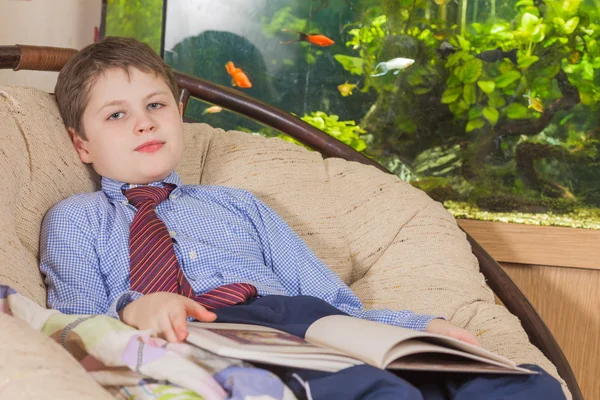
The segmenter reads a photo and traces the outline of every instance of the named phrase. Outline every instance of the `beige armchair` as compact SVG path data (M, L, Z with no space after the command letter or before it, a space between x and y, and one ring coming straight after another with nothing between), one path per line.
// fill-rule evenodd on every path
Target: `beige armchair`
M487 284L478 261L488 263L487 255L459 229L452 215L421 191L372 165L361 164L366 158L353 155L347 148L331 149L329 139L306 127L304 141L311 142L331 159L279 139L269 139L235 131L227 132L199 123L185 123L186 148L178 172L186 184L212 184L244 188L254 193L281 215L327 265L352 287L367 308L411 309L418 312L442 315L451 321L474 332L484 347L520 363L539 364L560 381L568 398L582 398L571 371L547 329L547 337L532 337L559 366L569 385L559 375L556 367L530 340L517 317L495 302L494 293ZM46 291L39 270L39 236L42 219L53 204L75 193L98 190L99 179L92 170L82 164L73 150L52 95L32 88L0 87L0 168L4 190L0 203L0 283L9 285L43 306L46 302ZM9 362L1 363L0 375L9 377L7 385L30 386L32 395L11 398L36 398L41 389L50 398L102 399L111 397L87 375L78 364L50 340L4 314L0 314L0 342L3 346L2 356L10 360L20 359L16 369ZM264 116L267 123L290 132L302 124L266 106L256 109L254 100L179 74L180 84L185 87L182 98L185 102L191 93L232 109L246 107L252 117ZM505 278L496 270L486 273L496 286ZM23 340L35 343L35 354L29 354ZM0 67L9 65L5 59L0 45ZM524 308L522 316L535 311ZM346 161L339 156L358 161Z

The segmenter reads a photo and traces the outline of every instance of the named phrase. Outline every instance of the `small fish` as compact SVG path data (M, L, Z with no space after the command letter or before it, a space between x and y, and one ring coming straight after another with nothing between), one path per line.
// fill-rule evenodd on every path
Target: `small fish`
M583 55L581 51L577 50L575 50L569 55L568 60L568 62L571 64L577 64L580 62L581 62L582 55Z
M220 107L215 105L210 107L209 107L204 110L202 114L210 113L212 114L221 112L223 110L222 107Z
M387 74L387 72L391 70L396 70L393 75L396 75L402 70L410 66L414 63L415 59L403 58L395 58L390 60L386 62L380 62L376 67L374 72L381 68L381 73L371 75L372 77L381 76Z
M332 46L335 42L331 39L324 35L318 34L307 34L302 32L298 32L299 38L295 40L284 42L279 42L282 44L288 44L303 41L322 47ZM282 31L288 32L288 29L282 29Z
M441 43L440 47L435 49L438 54L439 57L445 60L447 57L459 50L446 41L445 41Z
M241 88L251 88L252 84L247 76L240 68L236 68L233 62L229 60L225 66L227 71L232 78L232 85L237 86Z
M347 80L344 84L341 84L337 86L338 89L340 93L343 97L348 97L346 96L352 95L352 90L356 88L358 84L349 84Z
M475 57L487 62L495 62L505 58L507 58L512 61L517 66L517 49L513 49L507 52L503 51L500 47L496 48L498 49L485 51L475 55Z
M542 104L541 99L532 97L531 95L531 91L528 91L528 93L522 96L528 99L528 108L532 108L536 111L542 113L544 112L544 108Z
M433 37L437 40L444 40L450 35L449 32L442 30L440 31L433 32Z

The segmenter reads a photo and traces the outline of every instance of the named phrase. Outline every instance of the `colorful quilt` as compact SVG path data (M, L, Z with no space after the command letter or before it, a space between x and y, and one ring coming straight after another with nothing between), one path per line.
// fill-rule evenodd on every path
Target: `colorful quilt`
M164 400L295 400L296 398L277 376L268 371L254 367L240 360L222 357L185 343L169 343L152 335L151 331L140 331L106 315L69 315L43 308L6 285L0 285L0 311L25 321L33 328L51 337L73 355L95 380L105 387L116 399L133 400L157 399Z

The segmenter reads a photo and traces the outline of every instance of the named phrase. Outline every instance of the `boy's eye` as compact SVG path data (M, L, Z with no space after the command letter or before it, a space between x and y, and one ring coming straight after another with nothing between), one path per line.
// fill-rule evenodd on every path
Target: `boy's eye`
M121 118L124 113L122 112L114 112L116 113L112 113L108 118L108 120L116 120Z
M149 110L150 109L158 109L162 107L163 107L163 105L159 103L152 103L147 106Z

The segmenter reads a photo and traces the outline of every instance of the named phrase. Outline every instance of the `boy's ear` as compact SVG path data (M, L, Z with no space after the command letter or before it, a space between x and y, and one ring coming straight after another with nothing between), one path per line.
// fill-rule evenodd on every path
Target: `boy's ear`
M80 160L84 163L88 164L92 163L91 156L87 148L88 142L80 137L73 128L67 128L72 141L73 145L79 156Z
M181 102L179 102L179 109L181 118L183 118L183 111L184 113L183 107L183 103Z

